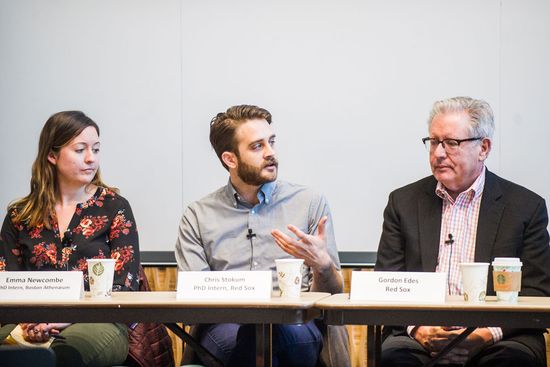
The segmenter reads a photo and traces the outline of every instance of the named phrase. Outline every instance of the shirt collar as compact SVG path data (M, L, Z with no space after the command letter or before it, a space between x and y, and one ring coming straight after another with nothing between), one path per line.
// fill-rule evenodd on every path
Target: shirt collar
M259 205L265 203L267 206L272 201L272 197L274 190L276 186L276 181L272 181L264 184L261 186L258 192L257 197L259 201ZM240 196L232 184L230 178L226 187L226 194L230 199L234 207L237 207L239 202L246 203Z
M276 181L272 181L264 184L260 187L260 189L258 193L258 198L261 204L262 203L269 204L272 200L272 195L276 185Z
M458 195L457 199L462 196L466 196L466 202L471 202L474 198L478 198L482 195L484 186L485 178L485 168L484 166L480 175L479 175L469 188ZM450 195L447 190L442 183L438 181L436 187L435 191L436 195L445 200L447 200L451 203L455 202Z

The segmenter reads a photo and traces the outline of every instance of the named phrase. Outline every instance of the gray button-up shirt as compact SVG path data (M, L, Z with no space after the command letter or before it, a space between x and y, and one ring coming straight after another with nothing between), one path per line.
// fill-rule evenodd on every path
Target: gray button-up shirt
M263 184L258 193L259 204L253 206L240 197L230 182L225 186L203 198L189 205L181 219L175 253L179 271L230 270L272 270L274 288L277 285L274 260L280 258L293 258L277 246L271 234L272 229L278 229L295 237L287 228L287 224L293 224L305 233L316 234L319 220L324 216L328 216L326 227L326 238L328 251L337 269L340 269L330 210L325 197L304 186L281 181ZM303 290L309 289L312 281L311 270L303 266ZM250 229L255 237L247 238Z

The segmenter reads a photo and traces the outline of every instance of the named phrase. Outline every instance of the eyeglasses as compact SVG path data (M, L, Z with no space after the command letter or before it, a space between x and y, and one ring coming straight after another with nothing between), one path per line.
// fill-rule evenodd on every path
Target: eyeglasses
M476 141L484 139L482 137L478 137L463 139L447 139L439 140L434 138L426 137L422 139L422 141L427 150L431 152L435 150L441 143L446 153L452 154L457 152L461 143L471 141Z

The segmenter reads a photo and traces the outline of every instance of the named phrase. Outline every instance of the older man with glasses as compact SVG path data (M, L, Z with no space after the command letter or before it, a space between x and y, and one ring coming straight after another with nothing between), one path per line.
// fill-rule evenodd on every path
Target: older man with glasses
M398 271L426 271L447 272L449 293L453 295L463 294L458 264L462 262L489 262L496 257L520 257L523 267L520 296L550 296L550 254L547 211L544 199L523 187L503 179L487 170L484 163L491 151L494 128L493 112L487 102L466 97L456 97L435 102L428 120L429 136L421 140L429 152L429 159L433 175L394 191L390 195L388 204L384 212L384 221L375 270ZM479 327L438 363L446 365L488 366L546 366L544 330L506 329L495 327L485 328ZM382 349L382 366L420 366L430 362L431 358L465 329L459 326L434 326L411 325L385 327ZM494 294L492 279L488 278L488 294Z

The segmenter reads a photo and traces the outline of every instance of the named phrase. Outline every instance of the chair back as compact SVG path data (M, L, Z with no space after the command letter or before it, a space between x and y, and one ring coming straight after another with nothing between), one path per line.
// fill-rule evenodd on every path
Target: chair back
M26 348L19 346L0 346L0 365L4 367L56 367L56 360L54 352L48 348Z
M126 364L130 366L151 367L172 367L175 365L171 339L164 325L153 323L139 323L134 325L129 331L129 352ZM151 291L146 275L142 266L140 264L139 271L139 291Z

